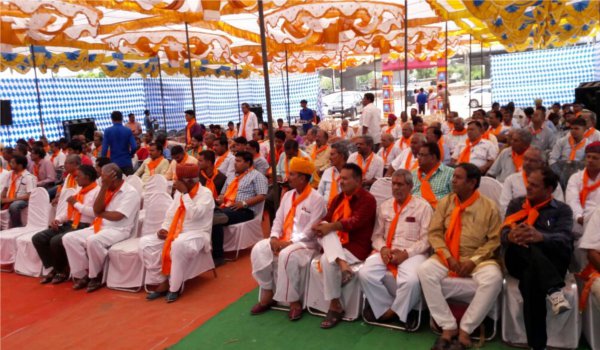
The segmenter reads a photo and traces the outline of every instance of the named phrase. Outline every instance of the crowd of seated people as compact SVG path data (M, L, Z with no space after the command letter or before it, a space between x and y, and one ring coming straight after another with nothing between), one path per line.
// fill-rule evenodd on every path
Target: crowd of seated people
M80 135L52 142L20 140L2 150L1 171L6 173L0 186L3 210L8 210L12 228L24 225L20 214L28 205L29 195L35 187L47 188L54 206L61 191L71 187L76 193L67 199L69 210L53 218L48 228L34 235L32 241L47 271L40 283L63 283L72 275L75 288L91 292L103 286L103 274L108 248L129 237L142 197L125 179L127 175L140 177L144 185L158 174L169 180L173 202L158 233L143 237L139 250L149 278L157 287L146 298L174 301L178 298L188 257L210 251L216 267L225 263L224 240L225 228L262 216L271 221L269 236L255 244L251 252L252 275L261 288L260 301L251 308L252 315L264 314L277 302L289 304L289 320L301 319L306 277L303 272L315 257L323 277L323 297L330 306L321 328L334 328L344 317L343 286L356 277L368 303L363 317L384 323L396 318L405 324L415 324L414 309L423 295L431 316L442 332L432 349L460 349L472 346L470 336L486 317L502 290L503 278L508 275L518 280L528 344L533 350L546 348L546 299L554 316L578 307L569 303L563 291L566 272L580 273L585 291L600 300L600 230L600 132L595 129L596 115L579 104L545 107L538 100L533 108L493 105L490 111L476 110L471 117L449 112L443 121L426 121L411 110L411 116L390 114L384 127L371 119L380 114L368 92L363 99L365 111L356 129L343 119L339 128L326 130L314 125L298 128L278 120L271 153L268 123L260 123L245 103L239 124L229 123L226 127L198 124L193 110L185 112L186 125L181 136L167 137L165 133L134 135L129 128L121 129L122 114L113 112L114 131L97 132L91 141ZM477 285L473 299L458 323L442 293L441 280L457 277L471 278ZM495 178L503 189L497 198L487 198L479 189L484 176ZM387 199L378 205L370 190L376 181L388 177ZM111 138L120 133L132 138L124 152ZM382 281L390 273L397 284L393 294ZM364 264L358 272L351 266Z

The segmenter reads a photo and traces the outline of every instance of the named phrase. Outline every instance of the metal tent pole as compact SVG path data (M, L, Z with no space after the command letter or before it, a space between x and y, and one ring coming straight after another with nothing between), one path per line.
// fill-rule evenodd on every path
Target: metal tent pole
M341 99L341 113L343 119L344 117L344 109L343 82L343 60L342 51L340 51L340 89L341 95L340 93Z
M167 130L166 118L166 111L164 99L164 92L163 87L162 72L160 58L159 54L157 54L157 58L159 74L160 89L161 95L162 112L163 116L163 124L166 132L168 129Z
M448 62L448 22L446 19L445 26L445 56L444 54L445 62L445 84L444 109L444 116L447 120L449 91L448 82L448 75L449 71Z
M265 92L266 105L267 109L267 114L269 126L268 131L269 135L270 153L271 155L270 160L273 179L274 207L279 208L279 188L276 179L277 174L276 163L276 156L274 140L273 122L270 89L269 80L268 61L266 37L265 28L264 17L263 0L258 0L259 24L260 30L261 46Z
M187 53L188 57L189 75L190 83L192 98L192 103L194 112L196 112L195 98L193 80L193 74L191 58L191 54L189 38L188 24L189 23L185 22L185 31L186 37Z
M468 53L469 67L468 71L469 77L469 97L468 101L469 107L469 117L471 114L471 100L472 80L472 59L471 55L472 47L472 36L470 33L469 38L469 55Z
M235 70L234 72L236 80L236 92L237 96L238 114L238 120L241 127L241 106L239 90L239 73L237 69L237 65L235 65Z
M407 116L409 115L408 112L408 0L404 0L404 9L405 13L404 20L405 33L404 38L404 110Z
M376 56L377 55L373 54L373 69L374 87L373 85L374 90L375 102L377 101L377 94L376 92L377 88L376 73L377 75L376 62Z
M41 129L42 136L45 137L45 131L43 119L42 115L41 100L41 96L39 87L39 83L37 75L37 68L35 54L33 45L30 45L30 50L32 58L32 62L34 71L34 78L36 90L37 99L38 111Z
M288 59L288 52L286 48L285 53L285 58L286 78L286 92L287 106L287 110L288 126L290 123L291 118L290 113L290 104L289 85L289 78Z

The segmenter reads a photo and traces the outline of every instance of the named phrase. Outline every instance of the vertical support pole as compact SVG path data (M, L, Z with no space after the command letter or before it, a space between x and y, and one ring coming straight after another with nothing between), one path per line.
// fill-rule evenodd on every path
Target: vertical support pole
M377 55L373 54L373 75L374 83L373 87L375 92L374 94L375 98L375 103L377 100L377 94L376 92L377 88L376 73L377 75L376 62L376 56Z
M448 22L446 19L445 24L445 53L444 55L446 71L445 72L445 86L444 107L444 119L447 120L448 108L449 91L448 80L449 67L448 66Z
M343 86L343 60L342 51L340 51L340 88L341 96L340 94L341 100L341 110L342 118L344 118L344 102L343 91L344 93Z
M30 45L30 50L31 54L34 73L34 78L36 90L37 101L39 118L40 122L42 136L45 137L45 131L43 119L42 115L41 100L41 96L39 86L39 81L37 75L37 67L34 49L33 45Z
M471 114L471 100L472 80L472 58L471 54L472 48L472 36L470 33L469 38L469 52L468 56L469 66L468 72L469 76L468 84L469 82L469 97L468 101L469 107L469 117Z
M289 78L288 59L288 52L286 47L285 52L285 57L286 77L286 94L287 106L287 110L288 126L290 123L291 118L290 113L290 104L289 85Z
M187 45L188 64L189 68L189 77L191 90L192 98L192 103L194 112L196 112L195 98L193 80L193 73L191 57L189 37L188 24L189 23L185 22L186 46Z
M159 75L160 90L161 96L161 100L163 119L163 123L165 131L167 131L166 116L166 111L164 99L164 93L162 77L162 70L161 65L160 56L157 52L157 59Z
M235 65L234 70L235 68L234 75L235 73L236 83L236 92L237 96L238 114L238 120L241 127L241 106L239 90L239 73L237 67L237 65Z
M404 28L405 32L404 39L404 110L407 116L409 115L408 112L408 0L404 0Z

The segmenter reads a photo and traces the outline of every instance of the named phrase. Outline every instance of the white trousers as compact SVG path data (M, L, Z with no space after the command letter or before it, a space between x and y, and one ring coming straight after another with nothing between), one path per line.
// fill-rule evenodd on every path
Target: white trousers
M162 253L165 241L161 239L155 234L148 235L141 238L139 244L139 251L141 259L146 270L145 282L149 284L159 284L169 279L169 291L174 292L178 292L184 282L187 278L187 272L191 269L194 264L194 259L203 251L208 251L210 244L207 240L201 233L189 232L181 232L172 243L170 252L171 262L171 270L168 276L162 274Z
M306 278L306 270L312 258L316 252L316 248L314 244L298 243L294 243L281 250L278 256L274 256L271 249L270 238L262 240L255 244L251 252L252 274L255 279L263 290L275 290L274 300L286 303L301 301L304 293Z
M345 261L351 265L361 262L351 252L343 247L336 232L331 232L320 239L319 241L323 249L323 253L320 260L321 267L323 271L324 291L325 300L329 301L341 298L342 288L342 273L336 261L338 258Z
M103 272L105 260L108 254L108 249L113 245L130 237L130 231L111 229L103 229L95 234L92 226L84 229L70 232L64 235L62 239L65 250L67 255L72 276L76 278L83 278L86 274L86 270L89 277L94 278Z
M498 296L501 291L503 278L501 270L497 264L487 264L476 268L471 276L478 286L474 296L461 320L460 329L469 334L473 332L481 323L497 301ZM448 270L436 257L432 257L422 263L418 270L418 274L426 301L432 317L443 330L453 330L457 329L457 323L442 292L442 288L441 283L444 278L448 278Z
M381 253L376 253L369 257L358 273L359 281L376 318L380 317L389 309L393 310L399 317L402 322L406 322L408 314L421 300L421 289L417 272L418 268L427 258L425 255L419 254L409 258L398 266L398 273L395 280L395 289L389 290L384 283L385 277L393 281L393 276L388 270L381 257Z
M594 281L591 288L591 292L596 301L596 305L599 305L600 307L600 278Z

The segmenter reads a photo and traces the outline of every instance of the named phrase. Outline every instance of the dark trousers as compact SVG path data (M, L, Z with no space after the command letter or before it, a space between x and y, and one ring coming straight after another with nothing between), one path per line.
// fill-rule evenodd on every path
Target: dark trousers
M425 114L425 104L418 104L418 113L421 114Z
M34 235L32 239L33 244L45 268L53 267L54 271L59 272L66 272L68 265L67 256L62 241L62 237L67 233L76 230L72 228L70 220L59 227L57 232L49 228ZM89 224L79 224L77 230L85 228L89 226Z
M120 167L121 171L122 169L123 174L128 176L133 174L134 172L133 166L128 166L126 167Z
M546 327L546 296L551 289L564 287L564 280L570 261L572 253L572 248L560 244L549 242L542 242L523 247L511 243L507 248L505 254L505 262L509 274L519 280L519 287L523 300L523 312L528 344L532 349L545 349L547 340Z
M226 226L244 222L252 220L254 217L254 213L252 210L248 209L233 210L228 208L223 209L216 209L215 212L220 212L224 214L228 217L228 223L224 225L214 225L212 229L212 252L213 258L222 258L224 255L223 245L224 239L224 235L223 228Z

